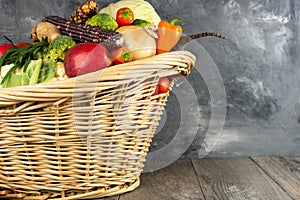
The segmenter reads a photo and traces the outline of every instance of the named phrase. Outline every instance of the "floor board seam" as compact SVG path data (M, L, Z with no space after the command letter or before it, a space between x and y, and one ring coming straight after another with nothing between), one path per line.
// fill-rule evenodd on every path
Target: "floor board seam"
M290 195L292 194L288 194L290 193L286 191L284 187L275 180L264 168L259 165L259 163L258 163L251 157L248 158L263 171L271 180L285 192L292 200L297 200L293 198L294 197Z
M198 183L200 189L203 195L204 200L208 200L207 199L205 195L204 191L202 187L199 179L198 178L196 170L194 163L192 159L190 159L190 162L193 168L194 174Z

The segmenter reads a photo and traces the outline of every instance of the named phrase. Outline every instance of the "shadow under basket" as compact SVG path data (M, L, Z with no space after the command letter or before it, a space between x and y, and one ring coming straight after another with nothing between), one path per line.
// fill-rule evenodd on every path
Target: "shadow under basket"
M189 74L194 66L196 57L188 51L174 51L125 64L113 66L96 72L65 80L28 86L5 88L0 88L0 198L32 200L45 199L86 199L117 195L133 190L139 186L140 182L139 178L144 166L149 148L165 106L169 93L153 95L158 82L159 77L169 77L172 86L180 76Z

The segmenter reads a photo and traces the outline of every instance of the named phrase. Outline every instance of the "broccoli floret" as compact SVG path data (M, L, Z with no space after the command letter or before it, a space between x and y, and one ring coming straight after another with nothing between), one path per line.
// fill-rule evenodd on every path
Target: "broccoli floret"
M62 35L60 35L51 42L48 47L45 51L45 58L55 62L63 61L66 54L66 51L72 48L76 44L72 39L70 36Z
M113 18L109 15L105 13L100 13L96 15L95 15L91 18L86 21L87 26L88 25L101 27L101 28L109 30L114 31L118 28L118 24L114 18Z
M147 27L151 26L151 23L145 20L141 19L136 19L132 22L132 26L133 25L139 26L144 28Z
M47 57L48 46L46 46L42 48L38 51L36 52L34 52L33 56L33 60L43 59Z

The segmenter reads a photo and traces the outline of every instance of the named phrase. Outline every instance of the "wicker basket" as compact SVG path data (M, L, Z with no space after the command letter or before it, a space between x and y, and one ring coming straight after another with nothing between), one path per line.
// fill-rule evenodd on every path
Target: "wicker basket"
M66 80L31 86L26 86L0 89L0 198L23 199L79 199L96 198L115 195L134 190L140 184L139 180L150 144L167 100L168 94L151 95L155 89L159 77L168 76L175 82L180 75L188 75L195 63L195 56L187 51L177 51L159 55L146 59L111 67L107 69Z

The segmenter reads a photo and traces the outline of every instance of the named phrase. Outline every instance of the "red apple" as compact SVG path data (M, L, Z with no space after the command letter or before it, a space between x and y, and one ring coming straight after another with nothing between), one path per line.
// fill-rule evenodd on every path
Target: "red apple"
M107 67L111 65L112 62L106 47L100 44L96 43L86 42L88 43L81 43L76 45L67 52L65 57L64 60L66 75L70 78L78 76L92 72L94 72Z
M170 85L170 81L168 77L163 77L159 79L156 89L152 95L153 96L159 94L167 93L169 91Z
M152 95L153 96L157 95L159 92L159 88L158 85Z
M166 93L169 91L170 83L169 79L167 78L169 77L163 77L159 79L158 86L159 94Z
M14 46L11 44L1 44L0 47L0 57L2 57L2 55L10 48Z

